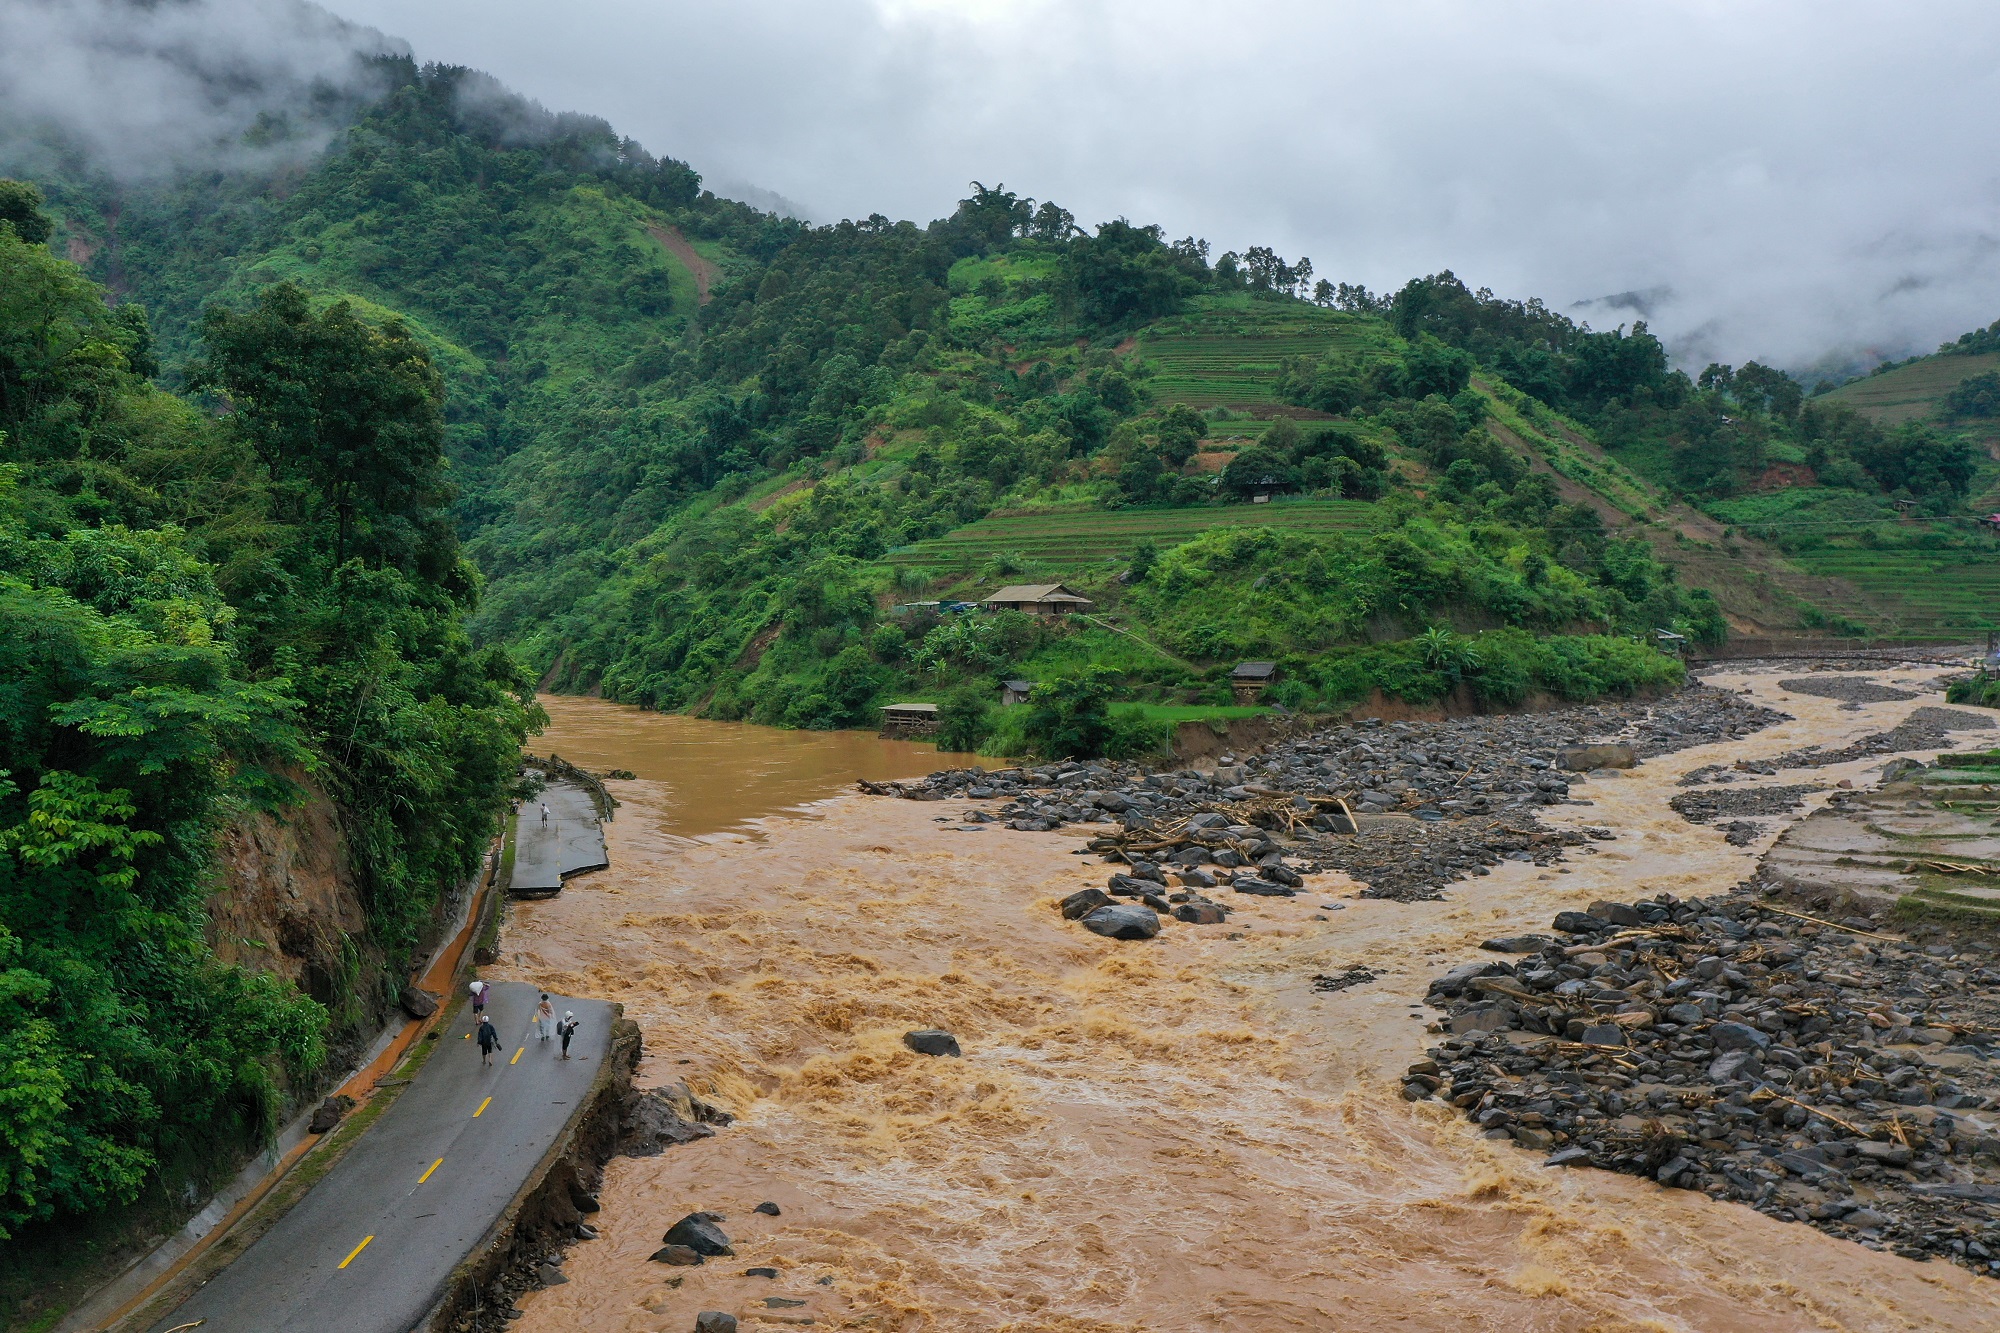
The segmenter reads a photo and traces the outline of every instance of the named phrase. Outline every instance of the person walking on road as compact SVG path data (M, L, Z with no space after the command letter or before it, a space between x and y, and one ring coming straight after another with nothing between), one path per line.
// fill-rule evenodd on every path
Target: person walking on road
M549 996L544 992L540 997L535 1021L540 1040L544 1042L550 1040L554 1033L555 1021L552 1004Z
M561 1059L570 1060L569 1047L573 1036L579 1026L572 1011L565 1011L563 1021L557 1025L556 1030L561 1040Z
M540 821L543 826L548 826L550 811L545 801L540 803Z
M490 986L482 980L473 980L468 987L472 999L473 1012L476 1018L484 1014Z
M493 1056L500 1044L500 1039L496 1028L489 1018L482 1015L477 1032L477 1040L482 1052L482 1064L489 1067L493 1062Z

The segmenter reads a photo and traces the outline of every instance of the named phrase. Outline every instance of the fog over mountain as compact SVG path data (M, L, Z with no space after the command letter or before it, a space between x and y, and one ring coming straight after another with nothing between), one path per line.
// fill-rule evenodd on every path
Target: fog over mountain
M1120 215L1209 238L1217 251L1263 243L1312 258L1320 275L1382 288L1446 266L1505 295L1537 296L1601 327L1647 317L1684 363L1759 358L1794 366L1907 354L2000 316L2000 186L1991 170L2000 10L1956 0L1894 9L1835 0L1735 4L1674 0L1646 7L1427 0L1391 7L1336 0L1255 0L1224 6L1178 0L750 0L724 7L667 0L331 1L339 16L407 38L421 59L475 65L552 108L599 114L655 152L691 160L717 187L814 216L941 217L974 178L1063 203L1090 223ZM262 90L339 83L354 51L394 45L376 32L341 27L293 0L197 0L135 7L115 0L10 0L0 8L0 93L8 110L56 114L131 169L241 131ZM239 97L190 96L190 72L221 69Z

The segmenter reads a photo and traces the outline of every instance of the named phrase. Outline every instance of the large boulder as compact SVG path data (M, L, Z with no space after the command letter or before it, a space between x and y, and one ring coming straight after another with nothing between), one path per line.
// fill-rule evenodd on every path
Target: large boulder
M717 1224L722 1219L716 1214L704 1211L689 1214L671 1227L662 1238L665 1245L683 1245L702 1256L713 1257L734 1255L730 1240Z
M737 1317L727 1312L703 1311L698 1314L694 1328L694 1333L737 1333L739 1325Z
M927 1029L907 1032L902 1039L905 1046L916 1053L937 1057L961 1057L961 1048L954 1035L943 1030Z
M399 1006L410 1018L418 1020L426 1019L435 1013L439 1005L438 997L430 992L413 985L404 988L399 998Z
M1099 935L1120 940L1140 940L1149 939L1158 934L1161 928L1160 916L1148 907L1129 904L1113 904L1098 908L1081 919L1085 928Z
M1628 769L1638 766L1638 758L1632 747L1621 742L1593 745L1563 747L1556 752L1556 761L1559 767L1572 771L1586 771L1598 769Z
M347 1112L356 1104L354 1099L345 1095L334 1095L326 1098L314 1112L308 1126L309 1132L323 1135L333 1129Z

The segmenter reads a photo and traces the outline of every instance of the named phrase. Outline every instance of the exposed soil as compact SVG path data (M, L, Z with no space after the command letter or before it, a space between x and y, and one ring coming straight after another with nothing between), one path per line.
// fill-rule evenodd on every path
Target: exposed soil
M709 304L712 283L721 275L719 267L698 252L677 228L662 224L651 224L647 229L656 241L686 267L693 276L696 284L698 305Z

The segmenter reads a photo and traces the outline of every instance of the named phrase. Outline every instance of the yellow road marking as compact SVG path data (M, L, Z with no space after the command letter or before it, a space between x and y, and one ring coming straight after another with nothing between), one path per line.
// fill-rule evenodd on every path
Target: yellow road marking
M492 1097L488 1096L480 1105L474 1114L474 1118L478 1118L492 1101Z
M443 1158L439 1158L424 1172L417 1183L420 1185L428 1180L442 1162Z
M517 1051L509 1061L510 1065L516 1064L525 1051L525 1046L516 1050Z
M367 1246L374 1238L372 1234L365 1237L337 1267L344 1270Z

